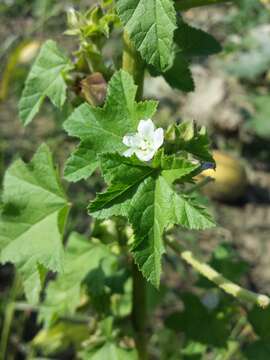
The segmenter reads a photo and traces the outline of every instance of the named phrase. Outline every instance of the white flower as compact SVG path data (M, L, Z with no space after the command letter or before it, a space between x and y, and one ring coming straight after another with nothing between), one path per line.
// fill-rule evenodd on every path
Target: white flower
M162 128L155 129L155 127L151 119L141 120L138 126L137 133L132 134L128 134L124 136L123 141L124 144L130 148L122 154L127 157L131 157L135 153L138 158L143 161L147 161L151 160L158 149L162 146L164 139L164 132Z

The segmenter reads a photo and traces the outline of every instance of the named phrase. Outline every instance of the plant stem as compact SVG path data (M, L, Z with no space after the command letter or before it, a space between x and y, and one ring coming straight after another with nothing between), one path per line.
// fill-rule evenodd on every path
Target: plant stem
M180 244L176 241L172 239L167 238L167 244L186 262L202 275L215 284L227 293L243 301L247 301L257 305L264 308L270 305L270 300L268 296L260 294L257 294L251 291L247 290L232 282L219 273L209 265L197 259L192 252L187 250L183 250Z
M125 71L129 72L132 76L136 85L138 86L136 97L137 100L140 101L142 97L143 93L144 75L144 70L145 68L144 63L140 55L135 48L131 42L127 33L125 32L124 31L123 40L124 44L124 48L122 62L122 67Z
M147 323L147 300L146 296L147 292L147 285L145 280L137 265L133 261L132 268L133 287L132 302L132 321L135 334L135 340L139 358L140 360L144 360L148 359L147 348L147 335L146 331ZM129 72L132 76L137 87L138 85L136 97L137 102L141 100L143 94L144 74L144 63L140 55L136 50L129 38L128 34L124 31L123 39L124 43L123 60L122 67L125 71Z
M177 0L175 4L175 6L176 10L183 11L189 10L189 9L197 7L212 5L215 5L227 2L234 2L234 0Z
M141 272L138 267L134 262L132 265L133 288L132 299L132 317L133 327L135 331L135 337L136 345L139 357L140 360L144 360L148 359L147 350L147 336L146 332L147 320L147 307L146 300L147 286L146 281L143 277Z
M15 302L17 294L20 284L20 280L18 275L16 271L14 277L12 286L10 290L8 302L5 311L5 313L3 325L1 336L0 349L0 360L5 360L10 330L12 323L15 310Z

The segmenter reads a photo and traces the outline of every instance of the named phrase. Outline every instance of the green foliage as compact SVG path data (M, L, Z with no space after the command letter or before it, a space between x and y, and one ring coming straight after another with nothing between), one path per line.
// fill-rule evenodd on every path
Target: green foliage
M81 138L81 143L71 156L66 165L65 176L69 181L77 181L81 179L89 177L98 166L98 155L103 153L116 151L119 152L124 151L125 147L122 142L123 136L128 133L136 130L138 123L141 119L151 117L155 112L157 104L153 101L135 102L135 97L137 88L134 84L131 76L124 71L118 71L112 78L108 86L106 102L103 108L93 107L85 103L77 108L64 123L64 127L70 136Z
M261 340L257 340L257 341L247 345L244 349L243 353L245 357L245 359L250 360L255 360L253 359L260 360L268 360L270 355L270 346L269 341L266 342Z
M80 302L81 294L81 287L84 280L90 272L99 267L103 259L105 258L114 260L112 255L107 247L98 242L89 241L82 236L76 233L72 233L69 238L65 253L63 267L64 265L64 272L59 275L56 280L50 283L46 292L46 297L41 309L40 315L40 319L44 321L46 325L49 325L57 319L61 317L72 315L75 311Z
M66 100L66 90L65 75L74 67L70 61L57 46L56 42L49 40L44 43L36 60L27 78L19 105L20 118L23 124L26 125L31 122L39 110L46 97L48 97L56 107L61 108Z
M185 92L189 92L194 91L195 87L193 79L191 72L189 68L189 64L185 57L180 53L178 53L175 57L173 64L169 69L164 72L163 76L167 83L173 88L175 88L181 90Z
M204 208L195 201L183 195L177 194L172 188L170 183L194 171L198 166L186 161L161 161L161 168L152 167L135 159L128 159L115 154L106 154L101 157L101 168L105 179L110 185L105 193L99 194L94 202L90 204L89 210L92 215L99 218L107 218L115 215L127 217L133 227L134 233L134 239L131 250L135 260L143 274L154 286L159 287L161 268L161 257L164 252L164 247L162 239L162 234L167 227L172 224L179 224L186 228L195 229L204 229L215 225ZM172 168L167 168L169 163Z
M38 309L38 320L43 326L32 342L28 357L50 356L56 358L69 357L98 360L136 360L143 357L137 343L144 342L144 329L138 331L136 322L144 321L145 310L160 318L159 305L170 311L163 328L158 324L157 337L151 338L150 357L174 360L239 357L266 359L269 354L269 311L253 309L246 318L238 306L230 303L225 296L209 288L209 280L196 279L188 287L196 286L196 294L180 292L183 307L179 307L178 288L173 292L165 285L159 288L166 242L184 260L215 283L216 273L200 261L187 261L187 253L191 256L190 245L184 238L178 250L172 229L175 224L185 230L203 230L215 226L214 220L196 196L192 187L186 188L186 184L198 182L196 176L206 168L214 166L209 138L204 127L200 128L193 122L174 123L167 130L155 129L151 119L155 114L157 106L155 101L136 101L139 96L132 75L140 83L139 72L148 67L151 75L163 77L171 87L187 92L195 90L189 65L194 59L218 53L222 48L211 35L184 22L180 15L176 16L174 0L103 0L84 13L69 8L67 35L76 36L78 43L71 62L54 41L49 40L43 45L26 81L19 107L22 122L25 126L32 121L47 97L60 110L66 101L66 92L70 90L70 104L78 106L64 122L64 128L69 136L79 139L79 144L66 162L64 173L66 179L71 182L88 179L96 170L100 170L107 187L88 205L89 214L95 218L85 236L72 232L63 246L62 240L65 222L69 207L49 150L45 145L41 146L29 164L17 160L8 170L5 177L0 216L0 262L12 262L21 276L27 300L36 305L29 310ZM248 268L227 244L221 244L212 254L210 265L233 281L238 281ZM130 74L121 69L112 74L119 66L119 52L108 62L107 41L121 20L124 32L124 65ZM82 86L92 85L89 78L97 85L96 79L101 79L102 91L100 104L106 99L104 106L92 106L82 100L86 97ZM228 293L247 299L256 303L259 297L229 283L227 287ZM54 11L53 0L40 0L37 15L43 20ZM252 335L242 351L234 339L233 333L242 334L242 327L247 325ZM166 256L166 270L181 268L182 282L188 282L183 264L179 265L169 252ZM267 118L266 96L263 103L256 103L257 113ZM12 299L11 309L28 309L28 305ZM148 120L148 129L139 132L141 120ZM141 162L140 152L147 151L153 155ZM85 198L94 194L76 193L76 197ZM262 305L269 299L265 296L260 296ZM137 272L136 264L148 283ZM164 234L168 229L171 235L164 239ZM119 39L117 31L112 41ZM103 186L99 176L99 189Z
M79 35L83 40L90 39L95 40L95 37L99 37L101 35L105 35L108 39L110 32L110 26L118 22L118 18L113 8L109 8L109 9L105 14L106 5L106 1L102 1L102 4L96 5L92 7L84 13L70 9L67 14L67 20L69 28L65 33L67 35Z
M215 162L212 156L210 149L210 141L205 127L198 128L194 122L185 121L178 125L173 125L168 128L166 136L168 141L168 151L172 152L185 151L192 154L198 159L202 161L214 163Z
M69 207L57 173L54 167L51 153L46 145L42 145L38 150L29 165L20 160L15 161L10 167L6 173L4 180L4 189L2 197L3 204L1 209L0 220L0 235L1 263L13 262L22 276L25 293L30 303L37 303L39 295L47 269L48 270L61 272L63 269L63 253L62 238L65 222Z
M209 264L210 265L219 272L223 274L227 278L232 281L239 281L243 275L247 272L248 264L240 258L236 252L229 244L225 243L220 243L213 252ZM213 287L213 284L205 278L201 277L197 284L203 287Z
M258 136L262 138L269 139L270 137L270 119L269 121L270 115L270 97L266 95L263 95L259 96L259 95L251 98L255 108L255 112L253 116L251 116L251 118L248 123L248 125Z
M220 45L216 39L211 35L204 31L193 27L181 20L177 29L175 32L174 37L175 44L177 45L177 52L183 53L185 57L202 56L206 56L214 54L220 52L222 49Z
M176 28L176 15L173 2L172 0L116 0L117 10L118 14L133 42L145 61L163 72L172 62L173 37L173 33Z
M78 49L75 53L76 57L75 62L75 66L88 74L88 72L100 72L109 77L111 70L104 63L102 50L105 43L109 37L114 27L118 27L120 22L119 18L116 14L115 8L113 5L112 1L105 1L100 1L100 4L95 4L85 12L81 12L77 11L72 8L68 9L67 16L68 29L65 33L66 35L77 36L79 40L79 45Z
M264 309L262 309L254 307L248 314L248 319L252 326L256 334L262 339L266 341L269 341L270 337L270 308Z
M48 329L45 328L41 329L31 342L32 348L46 355L51 355L62 352L69 347L74 346L75 348L79 348L82 342L87 340L89 336L89 330L86 324L67 323L63 321L58 323L52 327Z
M136 350L129 348L120 346L117 331L114 330L113 325L113 321L112 317L108 317L99 322L99 328L97 332L93 337L93 339L90 339L91 344L84 349L80 354L80 358L83 360L89 360L87 359L96 360L105 360L109 359L116 360L137 360L138 358Z
M191 72L189 68L189 62L192 57L197 56L205 56L214 54L221 51L221 47L217 40L209 34L199 29L192 27L180 19L177 28L174 33L174 46L172 51L173 55L172 60L167 68L162 71L150 67L149 69L152 76L162 75L169 85L172 87L180 90L186 92L194 91L195 87Z
M119 347L116 343L108 341L104 344L88 351L86 351L82 352L81 357L82 360L105 360L109 359L114 360L138 360L137 355L135 351L134 350L130 350Z
M195 341L204 344L219 347L225 347L230 333L227 320L218 309L212 310L209 311L196 296L190 293L186 293L181 296L184 303L184 310L180 312L174 313L169 316L166 321L166 325L176 331L184 332L189 340Z

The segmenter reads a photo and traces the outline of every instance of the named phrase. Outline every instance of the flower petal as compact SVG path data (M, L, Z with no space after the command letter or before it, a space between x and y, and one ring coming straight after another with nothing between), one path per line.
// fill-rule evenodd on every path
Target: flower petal
M148 120L142 120L139 122L138 129L138 134L142 137L147 139L151 141L152 139L154 134L155 128L154 124L151 119L146 119Z
M157 128L159 129L155 130L154 134L153 143L155 150L156 150L160 147L162 146L164 139L164 130L161 128Z
M139 149L135 151L135 153L139 160L144 161L148 161L152 159L155 153L155 150L141 150Z
M134 154L135 150L134 148L130 148L124 152L123 155L123 156L128 157L130 157Z
M139 135L137 134L128 134L130 135L125 135L123 138L123 142L126 146L131 147L139 147L141 143L141 139Z

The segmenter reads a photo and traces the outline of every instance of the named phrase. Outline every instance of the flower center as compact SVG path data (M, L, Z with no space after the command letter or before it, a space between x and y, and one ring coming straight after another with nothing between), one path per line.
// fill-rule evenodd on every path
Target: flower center
M149 149L153 146L150 145L152 145L150 141L148 139L144 138L143 137L142 142L140 145L140 149L144 151L145 150Z

